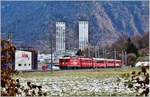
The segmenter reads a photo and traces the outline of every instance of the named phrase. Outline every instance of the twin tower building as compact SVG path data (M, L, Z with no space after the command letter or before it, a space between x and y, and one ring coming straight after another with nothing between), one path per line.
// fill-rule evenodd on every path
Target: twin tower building
M65 34L66 25L65 22L56 22L56 51L65 51L65 47L66 49L65 45L66 41ZM83 49L83 48L87 47L89 42L88 41L88 24L89 26L88 21L79 21L79 49Z

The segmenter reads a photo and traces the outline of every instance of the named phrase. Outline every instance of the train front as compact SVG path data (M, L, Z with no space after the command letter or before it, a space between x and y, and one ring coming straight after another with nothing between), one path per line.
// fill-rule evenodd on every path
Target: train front
M80 68L80 66L79 61L77 57L63 57L59 59L59 65L60 69L75 69Z

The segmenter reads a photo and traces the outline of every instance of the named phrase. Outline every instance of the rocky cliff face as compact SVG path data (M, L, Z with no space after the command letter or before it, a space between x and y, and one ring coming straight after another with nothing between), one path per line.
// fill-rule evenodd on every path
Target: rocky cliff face
M116 42L117 38L123 35L127 35L131 37L136 36L136 35L143 36L145 32L148 32L149 22L148 23L149 13L149 8L148 1L124 1L108 2L110 1L101 2L91 1L87 2L79 1L81 2L72 1L74 2L68 1L56 2L52 1L54 2L2 2L2 7L1 5L2 11L2 32L14 32L14 39L18 40L22 40L23 42L31 45L35 45L40 44L39 48L40 46L45 47L49 45L48 41L51 37L49 36L54 36L52 37L54 41L55 43L55 22L58 21L62 21L66 22L66 25L67 41L70 41L66 44L70 47L77 47L78 43L78 21L82 20L86 20L89 21L89 33L90 43L94 45L103 45L112 44L115 40Z

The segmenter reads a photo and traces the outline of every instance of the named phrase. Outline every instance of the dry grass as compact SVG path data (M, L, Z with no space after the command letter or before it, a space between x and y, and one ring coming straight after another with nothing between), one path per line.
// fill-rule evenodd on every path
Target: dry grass
M96 78L100 79L107 78L115 76L120 76L125 73L130 73L134 70L135 71L140 70L140 68L99 68L101 69L92 70L94 69L90 70L74 70L76 71L71 70L67 71L69 70L61 71L54 71L53 73L49 71L47 72L23 72L18 75L13 76L16 78L37 78L52 77L85 77L92 78Z

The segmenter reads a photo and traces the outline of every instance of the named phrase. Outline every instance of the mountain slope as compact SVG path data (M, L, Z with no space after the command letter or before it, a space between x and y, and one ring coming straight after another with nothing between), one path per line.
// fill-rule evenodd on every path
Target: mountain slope
M51 37L49 36L54 36L52 37L55 43L55 22L58 21L65 21L67 27L66 31L67 35L67 46L70 47L77 47L78 45L78 21L82 20L86 20L89 21L89 33L90 43L94 45L98 45L105 46L108 44L112 44L113 42L117 40L118 37L123 35L127 35L131 37L138 35L142 36L146 32L148 32L148 28L149 24L148 22L149 14L148 1L133 1L127 2L123 1L111 2L95 2L97 1L81 2L77 1L71 2L72 1L52 2L20 2L18 1L14 2L2 2L2 32L14 32L14 39L18 40L22 40L25 43L29 45L39 45L39 47L46 47L50 46L48 41Z

